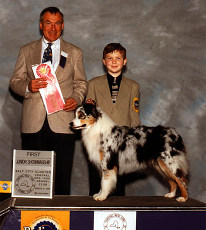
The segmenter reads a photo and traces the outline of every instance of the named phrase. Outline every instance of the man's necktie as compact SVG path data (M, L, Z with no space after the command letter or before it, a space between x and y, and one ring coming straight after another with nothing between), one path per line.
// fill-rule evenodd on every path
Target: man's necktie
M48 45L46 49L45 48L42 60L42 63L46 62L51 61L52 64L52 48L51 50L52 43L48 43Z

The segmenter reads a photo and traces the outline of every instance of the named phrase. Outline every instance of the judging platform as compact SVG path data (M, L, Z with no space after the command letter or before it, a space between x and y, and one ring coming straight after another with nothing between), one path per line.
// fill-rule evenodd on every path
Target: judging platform
M95 201L92 197L86 196L54 196L54 199L16 198L10 198L4 201L0 204L1 226L2 230L24 229L28 230L33 229L28 227L22 228L21 229L22 213L36 211L48 213L52 212L59 213L68 212L69 218L68 222L70 226L68 229L79 230L90 230L94 229L94 213L103 211L113 213L123 212L132 213L136 212L136 230L143 230L156 229L160 230L171 229L179 230L177 229L194 230L206 230L206 204L202 202L190 198L187 202L183 203L177 202L174 198L170 199L162 197L152 196L147 196L139 197L131 196L119 197L111 196L106 200L101 202ZM122 230L120 229L126 230L131 228L124 226L121 228L116 225L116 228L103 225L98 230L105 229ZM157 221L161 221L161 224L157 224ZM126 226L130 226L128 222ZM41 229L48 229L46 228L38 228ZM105 225L109 223L104 222Z

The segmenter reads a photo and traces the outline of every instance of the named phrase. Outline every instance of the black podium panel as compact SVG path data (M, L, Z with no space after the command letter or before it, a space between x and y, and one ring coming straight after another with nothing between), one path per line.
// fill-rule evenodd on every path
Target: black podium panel
M174 199L170 199L162 197L119 197L111 196L106 201L100 202L95 201L92 197L84 196L56 196L52 199L39 199L17 198L11 198L1 203L0 207L1 213L1 230L37 230L49 229L60 230L57 226L58 218L59 217L65 216L64 223L66 227L63 228L66 230L103 230L131 230L129 221L124 219L124 214L132 213L136 218L135 226L132 230L175 230L206 230L206 207L205 203L195 200L190 198L186 203L179 203ZM21 229L21 224L24 219L25 214L29 217L45 213L46 216L55 214L52 220L56 218L56 222L48 221L47 219L36 221L33 228L25 224ZM108 215L99 226L95 225L96 214L100 214L102 215L106 213ZM39 227L37 226L44 225L44 227ZM111 225L111 220L113 221Z

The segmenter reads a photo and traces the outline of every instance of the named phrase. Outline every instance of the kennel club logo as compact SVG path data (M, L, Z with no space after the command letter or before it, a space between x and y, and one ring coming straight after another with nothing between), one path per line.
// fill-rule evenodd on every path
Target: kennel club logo
M31 175L27 174L23 174L19 176L18 176L15 182L16 189L21 193L23 194L27 194L33 191L35 187L35 181L34 179Z
M115 212L107 211L95 211L94 214L94 230L132 230L136 229L136 212L134 211L113 211Z
M125 218L121 215L117 213L112 213L114 214L111 214L105 219L104 224L104 230L126 230L127 228L127 223Z

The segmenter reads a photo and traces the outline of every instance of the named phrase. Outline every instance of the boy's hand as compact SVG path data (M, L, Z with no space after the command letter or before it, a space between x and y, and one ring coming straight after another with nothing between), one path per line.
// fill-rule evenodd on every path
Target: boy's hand
M96 102L90 98L86 100L85 103L96 105Z
M76 100L72 98L68 98L65 103L63 107L63 110L66 111L66 112L75 110L77 108L77 104Z

